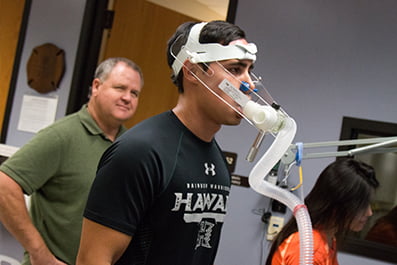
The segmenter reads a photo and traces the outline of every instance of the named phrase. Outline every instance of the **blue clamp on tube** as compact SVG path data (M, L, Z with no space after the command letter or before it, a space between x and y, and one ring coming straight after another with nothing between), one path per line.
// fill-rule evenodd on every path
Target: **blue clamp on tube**
M251 94L250 90L250 86L248 82L242 81L241 80L240 91L242 91L243 93L250 92ZM253 90L254 92L258 92L258 89L254 88Z
M296 144L297 150L295 159L296 161L296 165L299 166L301 165L301 163L303 155L303 143L301 142L297 142Z
M242 92L246 92L249 91L250 87L249 83L245 82L246 81L241 81L240 89Z

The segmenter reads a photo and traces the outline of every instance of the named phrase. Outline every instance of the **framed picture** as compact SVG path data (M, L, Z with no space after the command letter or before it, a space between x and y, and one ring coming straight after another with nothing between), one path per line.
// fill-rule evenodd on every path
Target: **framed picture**
M389 262L397 262L397 161L397 152L394 152L396 146L391 146L393 152L389 152L373 153L369 152L356 155L353 157L374 167L380 185L377 190L371 205L373 214L369 219L365 227L362 231L348 234L344 243L341 247L341 251ZM340 136L340 140L359 139L386 137L397 136L397 124L384 122L361 119L350 117L344 117ZM340 146L337 151L344 151L362 146Z

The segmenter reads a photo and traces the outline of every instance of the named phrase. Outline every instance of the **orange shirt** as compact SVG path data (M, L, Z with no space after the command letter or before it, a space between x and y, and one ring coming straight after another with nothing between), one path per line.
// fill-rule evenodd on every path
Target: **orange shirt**
M299 233L295 232L285 239L276 251L273 256L272 261L272 265L299 265L300 258L299 237ZM332 246L328 246L326 235L321 233L317 230L313 230L314 253L313 260L313 265L338 265L336 249L336 242L334 238L333 240Z

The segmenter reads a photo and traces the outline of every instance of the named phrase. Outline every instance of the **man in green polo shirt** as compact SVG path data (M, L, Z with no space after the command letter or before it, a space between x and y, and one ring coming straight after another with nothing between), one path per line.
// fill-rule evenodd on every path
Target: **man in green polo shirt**
M39 132L36 136L0 166L0 220L11 234L21 243L25 250L23 265L30 264L74 264L79 244L83 211L91 184L95 176L97 165L102 154L125 129L122 124L134 114L138 104L138 100L143 84L143 76L139 67L133 62L125 58L110 58L101 63L96 70L89 102L82 107L80 111L65 117ZM31 195L31 210L27 209L24 198L24 194Z

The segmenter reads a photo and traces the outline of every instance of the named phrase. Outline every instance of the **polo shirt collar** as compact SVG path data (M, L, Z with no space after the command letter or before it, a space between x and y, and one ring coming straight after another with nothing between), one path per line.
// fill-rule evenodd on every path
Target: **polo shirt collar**
M97 124L88 111L87 104L84 104L78 114L82 124L92 135L101 135L106 139L108 139L102 130ZM116 138L120 136L121 134L127 130L124 126L120 126L120 128Z

